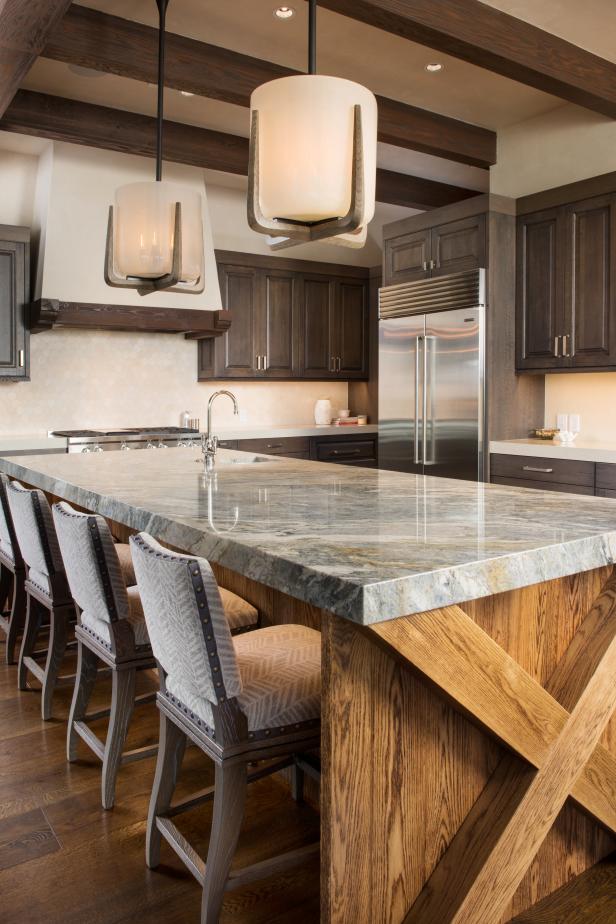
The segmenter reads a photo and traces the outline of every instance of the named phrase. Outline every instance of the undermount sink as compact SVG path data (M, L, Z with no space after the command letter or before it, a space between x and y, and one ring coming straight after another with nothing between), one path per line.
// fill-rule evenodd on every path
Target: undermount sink
M250 456L246 453L239 457L226 458L220 454L216 456L214 464L214 469L225 465L234 464L240 465L262 463L272 462L273 461L270 457L254 455ZM202 463L203 459L196 459L197 462Z

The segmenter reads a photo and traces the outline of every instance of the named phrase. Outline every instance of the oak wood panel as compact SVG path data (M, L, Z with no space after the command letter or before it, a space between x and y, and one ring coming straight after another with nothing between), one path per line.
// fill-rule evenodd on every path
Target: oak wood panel
M492 453L491 458L491 471L493 475L537 481L562 483L566 485L579 485L594 488L595 478L595 463L583 461L545 457L522 456Z
M616 896L616 854L603 861L571 881L532 908L513 919L512 924L554 924L558 921L569 921L578 924L613 924L615 918Z
M4 113L23 79L46 43L48 38L71 5L72 0L31 0L27 3L23 3L18 0L9 0L0 5L0 116Z
M42 56L150 83L157 83L157 31L145 25L79 6L73 6L46 43ZM166 86L242 106L249 106L251 92L262 83L299 72L218 46L200 42L185 36L167 33ZM481 167L488 167L496 162L496 137L494 132L400 102L379 97L379 139L386 143Z
M0 130L10 131L132 154L154 157L156 149L156 120L149 116L21 89L17 94L0 121ZM247 138L177 122L165 121L163 141L164 160L246 176L248 171L249 142ZM430 209L449 202L467 198L470 190L434 181L378 169L377 186L382 200L417 208Z
M616 359L616 197L611 195L568 206L565 213L567 239L565 251L565 280L567 328L573 367L590 367L615 366Z
M616 117L616 65L529 23L474 0L322 0L321 5L329 9L466 61L603 114L612 118Z
M564 363L555 339L566 333L564 313L564 280L562 276L564 239L559 210L553 209L523 217L518 220L517 245L517 313L516 324L517 358L516 365L518 369L552 369Z

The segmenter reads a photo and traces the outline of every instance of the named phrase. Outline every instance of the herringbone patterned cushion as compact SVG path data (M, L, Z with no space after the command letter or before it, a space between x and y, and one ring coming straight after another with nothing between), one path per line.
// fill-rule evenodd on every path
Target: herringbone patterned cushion
M219 591L223 606L226 618L232 631L251 626L256 626L258 622L258 611L252 604L233 592L225 588L219 587Z
M53 574L60 573L64 570L62 559L49 504L42 491L28 489L16 481L12 481L7 488L8 502L17 539L24 560L35 575L47 577ZM36 513L37 504L41 515L40 528Z
M0 548L5 556L12 561L14 560L14 552L13 554L10 520L11 515L7 495L7 487L9 483L8 477L4 474L0 472Z
M321 636L318 631L297 625L282 625L264 628L236 637L233 641L242 682L242 690L236 698L247 719L249 731L280 728L310 720L320 718L321 670ZM206 698L198 696L177 677L169 675L167 679L167 690L209 726L213 728L213 717L210 703Z
M149 646L149 638L138 588L138 586L127 587L128 607L127 621L132 625L136 646ZM95 634L104 642L109 645L111 644L111 633L109 623L90 612L83 611L81 618L81 624Z

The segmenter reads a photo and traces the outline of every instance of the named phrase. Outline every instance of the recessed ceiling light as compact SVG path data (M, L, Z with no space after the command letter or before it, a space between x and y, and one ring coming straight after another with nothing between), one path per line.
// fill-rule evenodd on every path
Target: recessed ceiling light
M289 6L280 6L274 10L274 16L279 19L286 20L292 18L295 14L295 9Z
M195 94L189 91L183 90L181 90L180 93L182 96L187 97L193 97Z
M434 73L442 71L444 66L440 63L430 63L425 66L425 70L431 73Z

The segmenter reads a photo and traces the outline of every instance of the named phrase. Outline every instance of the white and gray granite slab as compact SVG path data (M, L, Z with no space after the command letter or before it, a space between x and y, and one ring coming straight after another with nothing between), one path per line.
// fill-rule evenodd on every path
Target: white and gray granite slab
M547 458L567 459L577 461L616 463L616 442L603 442L584 440L577 438L572 444L564 444L557 441L542 440L529 438L525 439L490 441L490 453Z
M208 478L195 450L177 448L150 452L18 457L0 460L0 470L78 505L155 536L160 541L198 555L350 620L368 624L485 596L613 563L616 559L616 501L272 457L220 450L214 475Z

